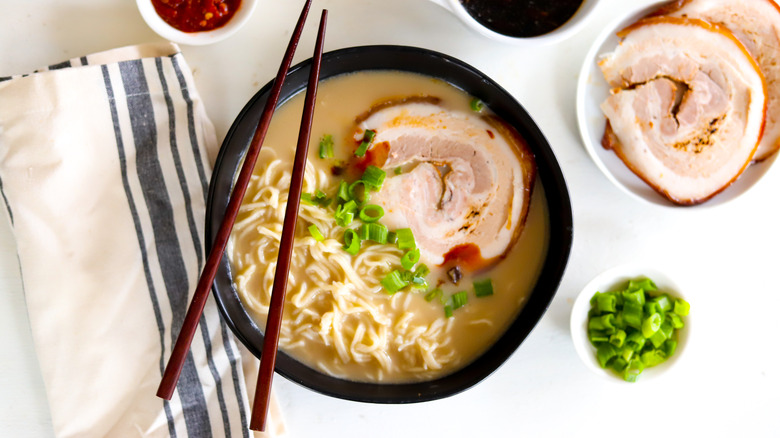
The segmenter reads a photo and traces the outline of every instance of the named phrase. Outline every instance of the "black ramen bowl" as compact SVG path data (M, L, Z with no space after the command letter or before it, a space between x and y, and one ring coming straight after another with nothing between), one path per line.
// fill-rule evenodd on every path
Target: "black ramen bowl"
M569 195L561 170L547 141L532 119L515 99L491 79L469 65L446 55L418 48L394 46L364 46L344 49L326 53L322 59L321 79L357 71L376 70L391 70L413 72L441 79L482 100L499 116L518 130L527 141L535 156L549 211L550 241L542 271L525 305L507 331L483 354L467 366L449 375L430 381L400 384L380 384L349 381L324 374L305 365L281 351L277 355L275 370L286 378L322 394L355 401L382 403L411 403L440 399L466 390L491 374L516 350L541 318L551 302L558 287L569 256L573 236L572 213ZM271 88L270 82L248 102L236 119L223 142L215 167L210 186L206 217L206 242L213 242L225 212L235 175L239 172L242 158L249 145ZM224 256L220 264L213 288L220 311L234 333L256 356L260 357L263 344L263 332L243 306L233 285L228 257ZM291 68L281 93L280 102L284 102L306 87L311 61L307 60Z

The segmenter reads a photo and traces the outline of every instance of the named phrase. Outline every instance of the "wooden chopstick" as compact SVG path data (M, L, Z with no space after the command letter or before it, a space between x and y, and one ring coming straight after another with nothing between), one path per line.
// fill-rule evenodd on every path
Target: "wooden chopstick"
M291 180L273 285L260 362L259 372L250 425L250 429L261 431L265 430L271 388L277 352L279 335L282 321L283 309L299 207L307 157L319 78L328 11L323 9L308 82Z
M167 365L156 395L166 400L170 400L176 387L179 377L216 274L221 259L253 171L273 114L278 103L281 89L288 72L304 26L312 0L306 0L276 77L256 130L249 147L242 167L233 189L225 214L206 262Z

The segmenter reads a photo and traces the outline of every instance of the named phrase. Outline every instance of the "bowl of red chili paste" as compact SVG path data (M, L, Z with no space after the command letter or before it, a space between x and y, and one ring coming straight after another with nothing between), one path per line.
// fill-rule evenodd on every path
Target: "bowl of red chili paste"
M137 0L138 8L147 24L160 36L174 42L191 45L203 45L213 43L224 39L236 32L249 18L256 4L256 0Z

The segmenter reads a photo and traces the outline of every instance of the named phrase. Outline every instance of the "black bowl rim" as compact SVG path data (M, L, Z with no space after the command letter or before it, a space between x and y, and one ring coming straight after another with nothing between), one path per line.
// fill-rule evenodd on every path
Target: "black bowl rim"
M300 363L282 351L278 351L275 371L289 380L325 395L352 401L379 403L412 403L441 399L461 392L477 384L498 369L518 348L541 319L554 298L567 264L573 240L573 226L571 202L563 174L552 149L537 125L516 99L490 78L469 64L442 53L410 46L372 45L345 48L324 53L322 64L321 79L357 71L386 70L405 71L441 79L480 99L499 116L519 130L533 151L537 161L538 174L546 193L549 215L550 234L546 259L535 286L517 317L506 331L486 352L469 364L453 373L431 381L394 384L355 382L329 376ZM211 250L216 232L222 220L233 180L251 137L243 139L238 137L248 122L253 133L272 85L273 80L258 91L248 102L235 119L224 140L215 163L207 199L205 228L207 251ZM260 357L262 345L262 331L243 307L232 284L229 264L226 255L221 260L213 286L215 299L225 322L234 334L255 356ZM307 59L290 68L280 99L279 107L305 87L312 59ZM365 64L368 56L375 63L358 68L342 67L337 65ZM408 60L401 65L396 64L397 56L418 60L416 64ZM239 141L242 146L230 146ZM244 121L255 115L255 120ZM338 71L330 74L331 67Z

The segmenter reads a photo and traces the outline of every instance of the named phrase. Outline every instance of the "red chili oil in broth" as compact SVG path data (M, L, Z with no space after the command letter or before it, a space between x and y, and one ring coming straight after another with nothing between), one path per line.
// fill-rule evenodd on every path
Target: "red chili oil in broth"
M513 37L530 37L542 35L550 32L566 23L577 11L584 0L460 0L460 2L471 16L482 25L498 33Z
M242 0L151 0L158 15L167 23L178 30L189 33L212 30L224 26L233 16L240 6Z

